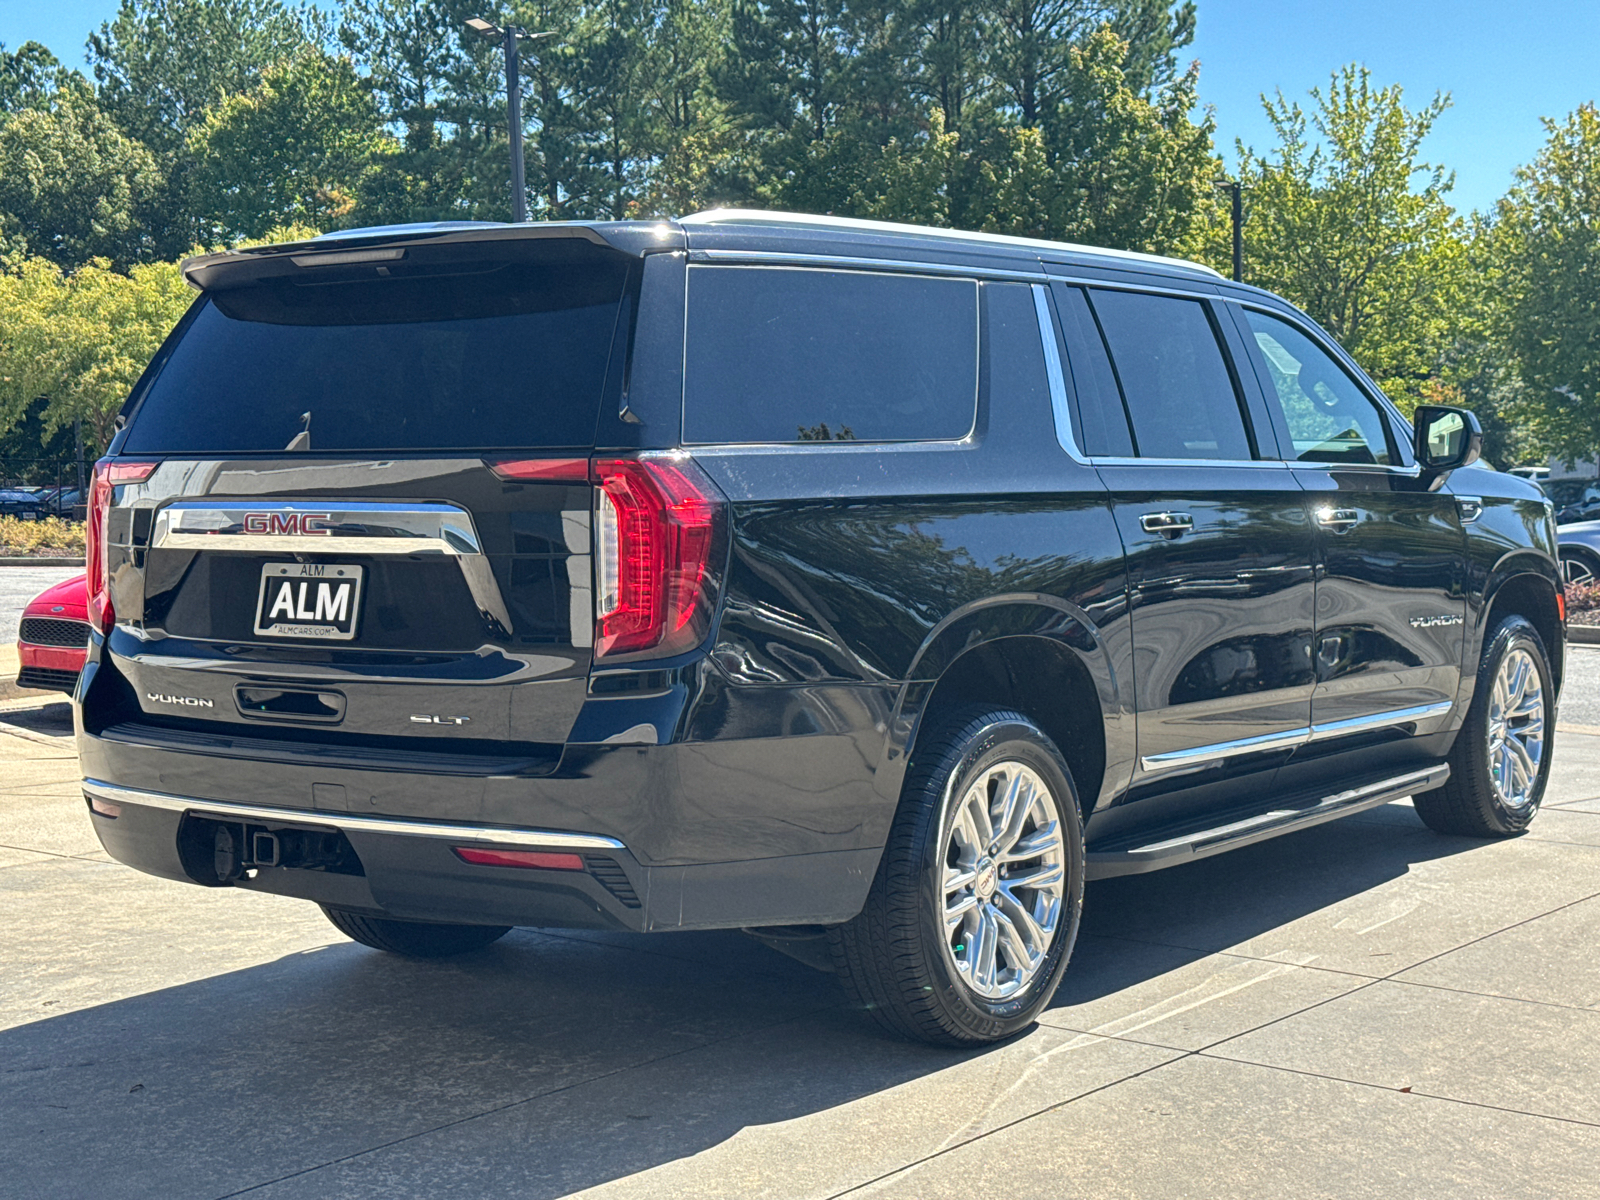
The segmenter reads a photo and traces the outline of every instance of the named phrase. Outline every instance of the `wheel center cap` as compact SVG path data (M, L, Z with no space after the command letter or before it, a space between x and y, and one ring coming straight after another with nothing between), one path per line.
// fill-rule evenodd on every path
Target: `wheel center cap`
M980 899L986 901L990 899L997 889L998 877L997 867L992 861L985 859L979 863L975 874L974 889Z

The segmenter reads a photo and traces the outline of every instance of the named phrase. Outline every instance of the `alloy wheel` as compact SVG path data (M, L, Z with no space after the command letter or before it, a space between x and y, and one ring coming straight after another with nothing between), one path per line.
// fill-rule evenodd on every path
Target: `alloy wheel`
M1530 806L1539 776L1545 747L1546 709L1540 673L1530 651L1514 644L1504 656L1494 677L1488 709L1488 750L1491 781L1499 799L1508 809L1521 810Z
M1038 976L1060 922L1065 891L1064 841L1056 799L1038 772L1020 761L1008 760L988 766L966 788L947 815L942 887L944 952L967 987L988 1000L1003 999L1022 991Z

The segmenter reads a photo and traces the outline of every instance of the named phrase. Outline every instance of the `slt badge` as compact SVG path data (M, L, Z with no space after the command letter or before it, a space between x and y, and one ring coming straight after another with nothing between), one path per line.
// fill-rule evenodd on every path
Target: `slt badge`
M418 714L409 716L409 720L414 723L453 726L459 726L470 723L471 718L464 716L450 716Z

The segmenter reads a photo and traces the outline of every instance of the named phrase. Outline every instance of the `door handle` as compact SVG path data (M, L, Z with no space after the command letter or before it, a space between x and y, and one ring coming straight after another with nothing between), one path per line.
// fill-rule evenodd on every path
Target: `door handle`
M1358 523L1361 519L1359 511L1353 509L1325 507L1316 509L1316 517L1318 524L1335 532L1344 532Z
M1193 530L1193 520L1190 514L1178 512L1144 513L1140 518L1140 525L1145 532L1158 534L1170 540Z

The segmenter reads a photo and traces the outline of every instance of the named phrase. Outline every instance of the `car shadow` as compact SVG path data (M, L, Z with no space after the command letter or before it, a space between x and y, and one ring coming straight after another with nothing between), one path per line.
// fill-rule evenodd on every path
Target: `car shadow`
M756 1127L810 1117L995 1055L993 1074L1009 1076L1031 1060L1027 1040L981 1051L953 1052L893 1040L848 1005L836 982L733 931L660 935L566 934L520 929L484 952L445 961L406 961L343 942L0 1031L0 1174L30 1196L224 1196L276 1179L264 1197L368 1194L560 1196L694 1156ZM1476 846L1386 822L1343 822L1167 872L1090 884L1085 931L1096 946L1069 970L1061 1003L1104 997L1161 973L1115 953L1113 941L1129 929L1173 931L1172 942L1197 959L1403 875L1412 865ZM909 1092L860 1120L913 1121L927 1099ZM169 977L193 971L188 960L143 965Z

